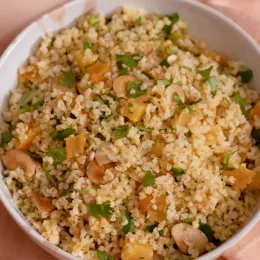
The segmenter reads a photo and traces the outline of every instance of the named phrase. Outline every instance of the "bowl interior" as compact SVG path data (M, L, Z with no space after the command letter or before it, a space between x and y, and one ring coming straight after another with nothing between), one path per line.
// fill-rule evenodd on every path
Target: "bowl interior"
M260 74L257 74L260 61L260 50L256 43L241 29L227 18L208 7L194 1L186 0L127 0L123 2L119 0L77 0L71 2L49 14L44 15L39 21L33 23L27 28L13 41L0 59L0 110L6 105L8 94L10 90L16 86L17 78L17 69L26 62L27 58L31 55L41 36L47 31L57 31L71 25L75 18L93 9L97 12L103 13L107 15L111 14L115 9L122 6L142 8L148 12L155 12L161 14L169 14L175 11L179 12L181 19L188 24L189 33L195 38L204 42L211 48L233 59L242 60L247 66L253 70L254 76L251 86L260 90ZM77 259L43 239L40 235L29 226L12 201L11 196L3 181L2 175L0 173L0 197L3 203L18 224L40 245L52 254L61 259ZM201 260L212 259L218 256L232 244L246 234L260 218L260 197L259 199L255 214L247 225L231 239L224 243L216 249L200 257ZM0 164L0 171L4 167Z

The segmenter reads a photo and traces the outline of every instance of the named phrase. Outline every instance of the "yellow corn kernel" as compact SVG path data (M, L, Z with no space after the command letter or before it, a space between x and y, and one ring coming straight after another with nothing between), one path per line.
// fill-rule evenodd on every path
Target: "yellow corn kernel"
M123 116L127 117L129 119L133 122L135 123L141 120L142 120L143 117L145 113L146 109L146 105L142 103L138 103L134 101L130 100L128 101L126 101L122 111Z
M163 153L163 149L165 145L162 141L161 138L162 137L158 137L155 142L152 148L151 153L157 156L157 157L161 157Z
M84 146L86 139L85 135L84 134L80 134L78 135L73 137L69 137L65 139L66 143L66 156L68 160L76 155L80 154L84 152Z
M222 174L228 176L228 177L233 176L235 179L234 186L236 186L241 189L244 189L252 182L253 178L256 174L255 172L246 168L242 166L239 167L239 168L233 171L226 171L226 170L222 172Z
M34 128L29 128L27 135L27 138L22 140L18 140L15 145L16 150L17 149L24 150L29 150L30 147L33 141L37 134L38 132L39 134L40 128L38 127Z
M205 134L206 140L206 144L208 145L212 145L217 144L218 140L218 134L221 133L222 133L222 129L220 125L215 125L213 126L212 126L210 130Z
M153 250L150 244L143 244L136 242L130 243L132 242L126 241L124 247L123 247L121 256L122 260L141 260L139 259L148 260L152 260L153 258Z
M87 68L87 72L89 75L89 79L95 84L96 84L105 80L105 77L106 73L110 72L111 70L109 65L105 63L97 62L96 63L92 65Z

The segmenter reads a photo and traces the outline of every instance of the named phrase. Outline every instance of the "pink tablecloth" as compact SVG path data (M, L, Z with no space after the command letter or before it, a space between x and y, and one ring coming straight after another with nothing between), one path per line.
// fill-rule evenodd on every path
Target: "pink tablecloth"
M28 0L0 0L0 54L17 33L30 22L44 13L60 4L68 1L66 0L46 0L42 1ZM0 202L0 260L56 260L51 256L40 248L24 234L10 217ZM202 2L210 5L219 10L231 18L239 24L254 37L256 41L260 44L260 0L199 0ZM221 259L234 260L260 260L260 223L258 223L248 235L235 246L224 253Z

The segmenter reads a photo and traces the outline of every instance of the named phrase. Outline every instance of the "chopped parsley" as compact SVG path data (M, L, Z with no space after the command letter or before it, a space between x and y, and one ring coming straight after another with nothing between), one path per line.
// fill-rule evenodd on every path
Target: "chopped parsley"
M107 24L111 22L112 21L112 17L106 17L105 20L106 25Z
M125 68L126 65L123 66L122 62L121 61L117 61L117 63L118 71L119 75L127 75L128 74L128 70L126 66Z
M144 228L144 231L151 232L153 232L154 228L158 227L159 224L158 223L154 223L156 224L149 225Z
M24 106L28 104L30 102L31 102L35 94L35 91L31 90L27 92L21 97L21 98L18 102L18 103L20 106Z
M136 19L136 24L140 26L141 24L142 26L142 17L141 16Z
M32 112L36 109L44 105L44 100L40 100L35 103L31 105L25 105L25 106L20 108L18 112L21 114L22 113L28 112Z
M143 51L138 53L132 55L128 54L123 55L117 54L116 57L117 61L121 62L121 64L123 64L130 68L136 67L138 63L138 62L137 58L141 59L144 55Z
M52 157L53 161L53 163L54 165L62 163L65 159L66 161L66 153L64 148L62 147L56 147L58 148L54 148L50 149L46 154L45 152L45 156Z
M162 80L157 80L157 84L165 85L166 87L172 84L173 80L171 79L167 80L169 79L166 79Z
M168 68L169 66L170 68L170 65L166 59L163 59L160 64L162 66L164 66Z
M57 182L53 176L51 174L50 176L49 170L45 169L43 169L45 173L47 179L52 183L54 187L57 187Z
M247 101L243 98L241 96L239 92L237 92L232 96L231 100L236 103L239 104L241 110L244 116L246 116L246 117L250 115L251 107Z
M114 133L115 136L120 139L126 137L127 137L128 134L130 129L129 125L119 125L119 126L115 128Z
M111 202L109 200L101 204L89 204L88 206L90 210L91 215L96 218L99 219L100 217L104 217L110 219L112 215L112 213Z
M251 81L253 77L253 71L251 69L248 69L238 72L237 76L240 76L241 78L242 82L247 83Z
M2 141L3 145L4 145L8 143L12 140L13 136L12 131L7 131L9 132L5 132L2 134L2 138L3 142Z
M260 142L260 129L253 128L251 133L251 137L255 139L256 140L256 144L259 144Z
M210 66L210 67L204 70L201 70L197 72L201 75L202 75L205 81L205 82L209 84L211 88L211 92L214 96L216 94L218 87L218 86L220 82L215 76L210 76L211 71L213 68L213 66Z
M54 131L51 135L52 139L55 140L57 139L58 140L62 141L67 137L71 135L75 134L75 130L72 128L66 128L66 129L59 131Z
M153 80L154 80L153 76L149 73L145 71L142 71L142 74L146 76L148 79Z
M42 161L42 157L38 154L35 152L28 152L28 156L29 155L35 160L41 163Z
M171 23L168 25L164 25L163 30L165 32L168 34L171 32L172 28L174 25L174 24L178 22L179 18L179 14L176 12L167 17L170 19Z
M137 127L140 131L147 132L152 132L153 129L151 128L147 128L143 126L137 126Z
M175 55L179 52L176 50L172 50L168 48L165 48L166 53L169 55Z
M106 140L106 138L100 133L98 133L96 137L102 140Z
M174 115L180 110L182 110L186 108L188 109L189 113L196 113L196 111L189 106L188 106L182 102L182 101L179 95L176 92L173 94L174 100L177 104L179 106L175 109L174 114Z
M155 224L149 225L144 228L144 231L152 233L155 228L158 227L159 223L156 222ZM158 232L160 236L163 236L164 232L163 228L162 230L159 230Z
M148 170L144 176L142 180L142 183L144 187L153 186L155 183L155 175L153 174L151 170Z
M115 257L114 257L110 255L105 252L98 249L97 252L97 254L98 260L115 260Z
M239 150L237 150L233 152L224 157L221 170L233 171L237 168L234 168L228 167L230 158Z
M173 172L173 176L176 181L177 177L183 175L185 172L185 170L179 167L178 167L171 169L171 172Z
M222 99L229 105L231 105L231 101L225 97Z
M142 82L140 81L131 81L133 82L128 82L127 85L126 93L127 97L134 98L136 98L145 94L146 94L146 90L141 90L141 88Z
M134 222L130 213L129 212L125 212L125 214L124 214L127 220L128 220L128 224L124 225L122 230L124 237L127 233L131 232L129 233L133 233L134 231Z
M206 81L210 78L210 74L212 69L213 69L213 66L211 66L208 68L203 70L199 70L198 72L205 80Z
M190 103L190 105L193 105L198 103L202 101L201 97L200 99L199 99L195 101Z
M18 189L22 189L23 187L23 183L22 183L18 181L17 180L15 185Z
M208 80L207 82L211 87L211 92L214 96L216 94L218 87L218 86L220 82L215 76L211 76Z
M204 224L200 222L199 224L199 228L207 237L209 241L210 242L214 242L215 239L214 236L213 232L211 228L208 224Z
M74 72L66 71L64 72L63 72L59 80L59 83L69 88L73 88L76 82L76 79L74 74L72 73Z
M93 50L93 46L90 40L88 40L88 41L83 43L83 48L84 50L88 49Z
M68 188L63 190L60 194L59 198L60 197L67 196L68 195L70 191L73 186L72 182L71 184L69 184Z
M98 28L99 24L99 22L98 18L97 18L93 15L91 15L89 19L89 24L94 27L97 28Z
M193 218L187 218L183 220L183 223L191 225L194 220Z

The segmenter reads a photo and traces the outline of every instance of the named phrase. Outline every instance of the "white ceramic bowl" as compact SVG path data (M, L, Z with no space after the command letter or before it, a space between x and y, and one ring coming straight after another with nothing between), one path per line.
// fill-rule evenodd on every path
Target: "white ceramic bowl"
M75 18L85 13L94 8L98 12L104 13L108 15L112 13L116 8L123 6L129 6L142 8L149 12L155 12L161 14L168 14L175 11L179 12L181 19L187 23L189 28L189 32L195 37L205 42L211 48L231 58L241 60L250 68L254 71L254 78L251 85L259 88L260 93L260 72L258 75L260 60L260 48L250 36L228 18L214 10L193 0L127 0L123 1L119 0L77 0L71 2L49 14L44 15L41 19L35 22L25 29L9 46L0 59L0 110L6 105L7 97L10 90L16 86L17 76L17 70L26 60L32 53L37 43L46 30L51 31L56 31L68 26L73 22ZM78 259L48 242L35 231L31 228L12 201L12 198L0 174L0 197L5 207L13 218L24 231L38 244L48 252L60 259ZM217 248L198 258L204 260L214 259L219 256L228 248L248 233L260 218L260 198L254 215L246 226L243 227L237 234ZM0 169L3 170L3 166L0 164Z

